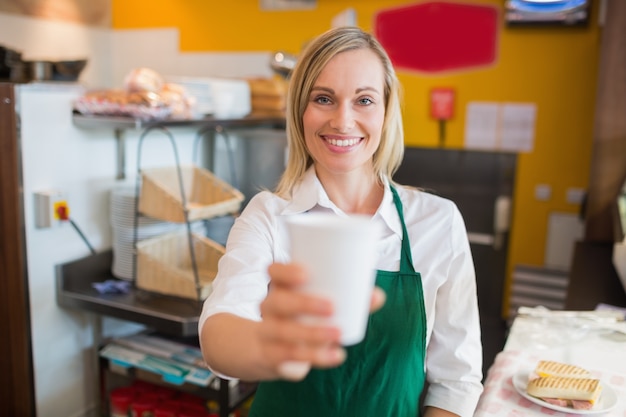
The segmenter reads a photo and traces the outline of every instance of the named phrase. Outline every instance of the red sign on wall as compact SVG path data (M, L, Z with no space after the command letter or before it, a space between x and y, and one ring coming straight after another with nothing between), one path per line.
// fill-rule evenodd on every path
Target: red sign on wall
M450 120L454 114L454 105L455 91L451 88L433 88L430 93L430 113L432 118L439 120Z
M495 62L497 53L497 41L500 24L498 6L467 4L444 1L427 1L400 7L380 10L375 16L374 27L375 35L387 51L394 65L399 69L423 71L433 73L444 71L459 70L489 65Z

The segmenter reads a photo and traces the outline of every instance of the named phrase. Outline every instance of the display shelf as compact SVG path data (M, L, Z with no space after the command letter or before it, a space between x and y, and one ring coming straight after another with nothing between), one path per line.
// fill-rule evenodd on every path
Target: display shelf
M223 128L236 127L260 127L285 128L285 117L283 112L255 112L240 118L217 118L210 116L192 119L178 119L146 120L136 119L131 117L117 116L87 115L79 113L75 111L72 115L73 124L78 127L89 129L101 128L116 129L137 129L139 130L155 126L172 127L205 127L210 128L219 126Z
M101 294L93 287L93 283L116 279L112 273L113 255L112 249L56 266L56 289L57 303L63 307L90 312L100 316L110 317L141 324L156 332L173 337L198 337L198 321L202 306L201 301L170 296L142 290L132 285L126 294ZM74 112L72 116L73 124L81 129L107 129L113 131L117 142L117 179L125 179L125 131L130 130L141 130L140 142L151 130L160 130L169 134L169 128L186 127L195 129L198 136L209 140L209 148L213 149L216 135L225 133L227 129L259 128L264 129L285 129L285 117L283 113L254 113L242 118L230 119L219 119L208 116L200 119L183 120L179 119L147 121L128 117L85 115ZM215 399L220 407L220 417L226 417L244 403L256 391L256 385L240 382L237 389L230 388L228 380L219 379L219 387L199 387L184 383L180 390L197 392L207 399ZM135 368L127 370L126 377L139 378L152 382L162 377ZM107 361L101 357L100 377L111 373ZM189 227L189 218L185 220Z
M219 389L202 387L188 383L178 385L174 385L163 380L161 376L142 369L119 367L107 359L100 357L100 366L103 380L101 385L105 388L102 392L103 395L107 395L113 387L128 385L128 383L134 380L141 380L156 385L174 389L182 393L191 394L209 400L215 401L219 404L228 404L228 406L220 409L220 417L226 417L239 408L254 395L257 387L257 383L240 381L236 386L229 386L229 381L223 379L219 379ZM102 398L101 400L103 415L109 415L109 408L107 398Z
M63 307L91 312L102 316L111 317L144 325L155 332L175 339L198 338L197 326L202 304L194 300L161 295L139 290L131 286L127 294L101 294L92 287L93 283L116 279L111 273L112 253L110 250L56 266L57 303ZM187 383L180 385L171 385L182 391L196 394L208 399L215 399L220 405L220 416L225 417L240 406L255 392L256 384L240 382L236 389L230 387L227 380L219 379L219 389L198 386ZM140 369L126 368L124 377L135 377L149 382L168 384L160 376ZM105 377L105 373L111 373L108 359L100 357L101 369L107 372L100 372L101 377ZM105 402L101 402L102 406L106 407Z
M193 119L142 120L129 117L117 116L87 115L74 111L72 115L73 124L79 128L88 129L105 129L112 130L117 144L116 179L126 179L125 166L126 157L125 136L125 130L141 130L145 131L159 128L164 129L178 127L189 127L194 128L199 132L210 136L225 129L236 128L251 128L284 129L286 125L284 112L254 112L244 117L238 118L217 118L210 116Z
M57 303L64 307L83 310L106 316L143 324L159 332L176 336L197 336L198 319L202 306L201 302L189 299L184 299L147 292L131 287L127 294L101 294L92 287L92 283L115 279L111 272L113 255L110 250L56 266Z

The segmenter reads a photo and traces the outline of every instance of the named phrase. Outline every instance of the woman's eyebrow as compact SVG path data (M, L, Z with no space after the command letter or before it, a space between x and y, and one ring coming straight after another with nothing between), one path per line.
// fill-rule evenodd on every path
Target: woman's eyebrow
M334 90L332 88L320 86L314 86L312 89L312 91L322 91L327 92L333 94L334 92Z
M356 89L355 93L368 92L374 92L378 94L380 94L380 93L377 88L368 86L364 86Z
M380 92L375 87L365 86L364 87L360 87L355 90L355 94L358 94L364 92L374 92L378 94L380 94ZM335 93L334 89L328 87L320 86L314 86L311 91L322 91L327 92L333 94Z

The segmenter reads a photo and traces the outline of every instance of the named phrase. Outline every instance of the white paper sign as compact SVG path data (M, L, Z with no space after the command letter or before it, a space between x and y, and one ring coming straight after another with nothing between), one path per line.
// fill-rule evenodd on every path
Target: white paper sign
M521 152L531 152L534 145L534 134L537 108L535 104L529 103L505 103L483 102L469 102L466 108L465 137L465 147L469 149L514 151Z
M501 149L515 151L528 152L533 149L535 121L536 115L536 106L533 104L516 104L506 103L502 105L501 118L502 127L501 132Z
M499 104L497 103L482 102L482 103L475 102L473 103L468 103L466 112L465 135L465 147L475 149L495 149L497 145L498 134Z

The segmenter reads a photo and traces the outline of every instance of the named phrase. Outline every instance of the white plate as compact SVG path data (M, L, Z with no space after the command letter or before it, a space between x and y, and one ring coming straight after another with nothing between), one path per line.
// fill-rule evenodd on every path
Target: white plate
M553 405L546 402L538 398L531 396L526 392L529 373L528 371L522 371L514 375L513 380L513 384L518 393L530 401L541 406L557 411L573 414L578 414L582 415L589 414L596 414L605 413L613 409L617 404L618 399L616 393L609 385L604 383L601 380L602 391L599 399L593 408L589 410L576 410L572 408Z

